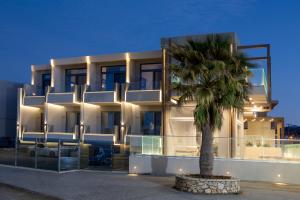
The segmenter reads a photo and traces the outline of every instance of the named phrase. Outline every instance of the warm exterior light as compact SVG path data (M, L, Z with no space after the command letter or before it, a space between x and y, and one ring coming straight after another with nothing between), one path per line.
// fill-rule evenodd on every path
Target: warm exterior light
M254 103L256 102L251 102L252 105L256 104Z
M175 100L171 98L171 102L174 104L178 104L179 103Z
M89 85L90 85L90 67L91 61L90 56L86 56L85 59L86 57L87 68L87 72L86 77L87 75L86 80L86 84Z
M254 99L250 97L249 100L252 101Z
M265 119L264 118L259 121L263 122Z
M126 83L129 83L130 81L130 54L128 53L125 54L126 60Z
M35 76L35 72L34 65L31 65L31 74L32 72L31 77L31 85L34 85L35 81L34 74Z

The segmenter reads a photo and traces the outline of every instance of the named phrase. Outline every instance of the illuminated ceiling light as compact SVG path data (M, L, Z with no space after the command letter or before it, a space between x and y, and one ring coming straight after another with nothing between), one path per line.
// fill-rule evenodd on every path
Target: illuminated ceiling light
M230 172L228 171L227 170L226 175L230 175Z
M281 176L281 174L277 174L277 177L280 178Z
M250 97L249 100L252 101L254 99Z
M252 105L256 104L254 103L256 102L251 102Z

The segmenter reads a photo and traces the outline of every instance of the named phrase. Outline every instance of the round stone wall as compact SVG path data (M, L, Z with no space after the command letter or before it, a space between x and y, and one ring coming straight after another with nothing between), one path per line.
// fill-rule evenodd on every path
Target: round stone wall
M176 177L175 184L175 188L179 190L189 192L196 193L217 194L236 194L240 192L240 181L236 179L230 178L232 179L211 179L197 178L186 175L177 175Z

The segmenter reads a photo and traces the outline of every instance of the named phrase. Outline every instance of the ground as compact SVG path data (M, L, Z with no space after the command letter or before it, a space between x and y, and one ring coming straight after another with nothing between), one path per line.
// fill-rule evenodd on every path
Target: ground
M42 194L36 193L31 191L25 190L21 188L17 188L9 185L1 184L0 182L0 199L7 200L60 200L57 198L46 196Z
M125 173L113 172L89 171L77 171L61 173L40 171L18 168L0 166L0 182L7 184L12 185L43 194L68 200L109 200L113 199L118 200L148 200L152 199L163 200L177 200L187 199L191 200L195 199L208 200L270 200L298 200L300 195L300 185L288 185L257 182L241 182L242 193L239 195L198 195L181 192L173 189L174 181L174 177L156 177L147 175L139 176L131 176ZM35 199L27 197L26 195L39 195L35 193L24 193L24 191L13 191L16 196L12 197L8 196L12 194L12 190L1 189L0 195L6 197L1 199ZM42 195L41 198L36 199L45 199ZM52 198L46 197L50 200Z

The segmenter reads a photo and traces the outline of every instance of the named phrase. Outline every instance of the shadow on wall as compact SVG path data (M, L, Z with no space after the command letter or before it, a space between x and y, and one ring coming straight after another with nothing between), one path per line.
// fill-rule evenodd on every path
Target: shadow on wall
M152 172L151 174L155 176L163 176L167 174L168 159L164 158L166 157L160 156L152 156L151 159L151 164Z

